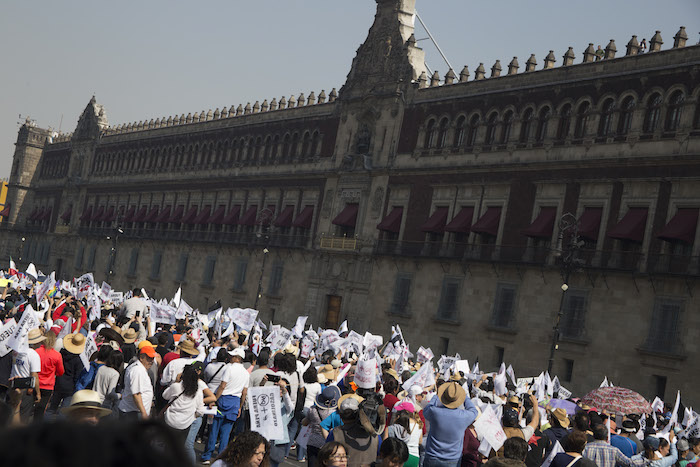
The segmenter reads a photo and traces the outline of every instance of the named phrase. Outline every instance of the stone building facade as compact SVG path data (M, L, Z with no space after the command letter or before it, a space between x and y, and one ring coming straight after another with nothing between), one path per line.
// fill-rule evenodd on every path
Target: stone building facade
M577 62L572 48L559 61L551 51L541 67L533 54L522 71L515 57L505 69L496 61L488 77L483 64L470 71L428 74L412 28L415 0L377 0L377 15L341 89L123 125L109 126L104 108L91 99L71 135L53 135L29 122L19 130L0 245L5 254L68 278L88 270L117 288L143 286L157 296L171 296L181 284L187 301L203 310L218 299L229 305L259 306L262 318L292 326L297 315L307 315L313 325L336 326L345 318L352 328L386 334L398 322L410 343L432 347L436 354L457 352L491 370L503 360L513 363L517 375L532 376L546 366L562 295L562 258L572 254L577 261L564 296L554 371L569 390L587 391L604 379L669 399L680 388L687 404L700 402L696 389L700 380L691 367L700 355L698 212L700 208L700 46L687 46L683 27L666 49L658 31L643 55L634 36L620 55L613 40L599 57L590 45ZM563 233L559 218L577 219ZM571 248L570 235L575 229L578 243Z

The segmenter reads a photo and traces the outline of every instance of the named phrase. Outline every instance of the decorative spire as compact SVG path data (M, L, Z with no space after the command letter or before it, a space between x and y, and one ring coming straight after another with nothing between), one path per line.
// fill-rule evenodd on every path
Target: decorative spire
M262 112L268 112L269 108L269 104L267 99L265 99L262 104L261 109Z
M585 50L583 54L583 63L587 63L595 61L596 56L595 53L595 49L593 43L589 43L588 47Z
M468 81L470 74L468 67L466 64L460 74L460 83Z
M440 85L440 79L439 72L436 70L433 74L431 78L430 85L430 87L436 87Z
M318 97L318 103L321 104L325 103L327 98L325 91L326 90L322 90Z
M236 109L236 116L238 116L243 115L244 111L242 104L239 104L237 108Z
M297 106L300 107L306 106L305 105L306 101L304 93L301 93L298 98L298 102Z
M605 59L612 59L615 57L617 50L614 39L611 39L608 45L606 46L604 56Z
M485 67L484 69L483 63L480 63L475 72L475 78L474 78L476 81L485 79Z
M674 48L681 48L686 46L686 43L688 39L688 36L685 30L685 26L681 26L679 30L674 37Z
M450 68L445 76L445 84L448 85L453 84L456 79L456 75L453 70L454 69Z
M639 53L640 47L638 40L636 35L633 35L627 45L627 49L626 56L636 55Z
M519 67L519 63L517 57L513 57L511 61L508 66L508 75L513 75L517 74Z
M211 109L209 109L206 115L206 120L208 121L213 119L213 113Z
M308 97L307 101L307 105L315 105L316 101L316 96L313 90L311 92Z
M574 64L575 57L575 53L574 52L573 47L569 47L566 53L564 54L563 59L563 66L570 66Z
M335 102L335 101L338 97L338 93L335 88L333 88L329 96L329 103Z
M656 52L661 50L661 47L663 43L663 41L659 30L657 30L654 35L651 39L649 45L649 51L652 52Z
M219 108L216 108L213 115L213 118L216 120L220 119L221 115Z
M296 98L292 95L291 95L288 101L288 108L292 108L296 107Z
M252 108L250 102L248 102L244 109L244 115L246 115L252 113Z
M535 54L532 54L526 62L526 67L525 72L530 72L535 71L537 63L535 56Z
M288 108L287 107L287 101L285 97L284 96L280 99L279 104L279 108L280 110Z
M260 104L257 100L253 106L253 113L259 113L260 111Z
M427 85L428 78L427 80L427 74L424 70L419 77L418 80L418 84L419 88L425 88Z
M500 77L502 71L502 67L500 63L500 60L497 60L491 69L491 78Z
M278 109L278 103L276 98L273 98L270 104L270 111L274 111Z
M553 50L550 50L548 55L545 57L544 62L544 69L550 69L554 67L554 62L555 64L556 60Z

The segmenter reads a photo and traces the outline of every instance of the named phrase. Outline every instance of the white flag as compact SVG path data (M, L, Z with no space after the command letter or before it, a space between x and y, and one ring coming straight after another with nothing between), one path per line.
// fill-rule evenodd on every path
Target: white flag
M340 326L338 330L338 334L342 334L344 332L348 332L348 328L347 321L346 319Z
M669 423L664 428L661 433L665 434L670 432L670 430L674 427L677 422L678 416L678 411L681 399L680 390L677 391L677 396L672 414Z
M178 287L178 289L173 298L173 303L176 308L179 308L180 304L182 291L181 292L181 287Z
M550 453L546 459L544 461L541 466L542 467L549 467L551 464L555 456L560 453L564 453L565 452L561 445L557 440Z

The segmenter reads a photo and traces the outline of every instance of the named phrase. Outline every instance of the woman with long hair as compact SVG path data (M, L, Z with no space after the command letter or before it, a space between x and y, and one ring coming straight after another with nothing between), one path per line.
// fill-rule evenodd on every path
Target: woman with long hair
M392 425L388 426L385 435L385 439L390 438L396 438L401 440L407 445L409 456L405 465L409 467L417 467L419 464L419 447L423 436L422 429L422 423L411 402L405 401L398 404L395 408L397 410Z
M263 436L256 432L246 431L239 435L232 441L227 446L212 465L212 467L269 467L270 444Z

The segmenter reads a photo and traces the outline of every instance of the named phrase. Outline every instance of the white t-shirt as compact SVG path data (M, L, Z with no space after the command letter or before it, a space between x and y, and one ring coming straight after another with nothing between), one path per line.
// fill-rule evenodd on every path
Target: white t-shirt
M187 428L194 422L197 412L201 412L203 408L203 389L207 387L203 381L199 380L196 394L192 397L183 394L184 388L182 382L176 382L164 390L163 398L168 401L173 401L166 411L164 417L167 424L171 427L180 430Z
M39 373L41 370L41 359L37 352L33 348L28 348L26 353L15 353L14 355L10 378L26 378L31 376L31 373Z
M173 383L177 380L177 376L182 373L182 372L187 365L191 364L198 360L195 358L182 356L179 358L177 358L169 362L163 370L161 379L161 383L163 386L167 386Z
M151 380L146 369L141 362L137 360L126 369L124 380L124 388L121 400L118 407L121 412L138 412L139 408L134 401L133 394L141 394L142 402L144 406L146 413L150 415L154 392Z
M221 395L227 395L241 397L243 389L249 386L250 375L243 365L239 363L233 363L228 365L226 369L223 371L224 375L221 381L226 383L226 386Z
M221 382L224 376L226 369L227 364L222 362L212 362L205 368L204 375L204 380L211 391L215 393Z
M317 382L315 383L306 383L305 388L305 397L304 408L309 408L313 406L315 402L317 395L321 393L321 384Z

